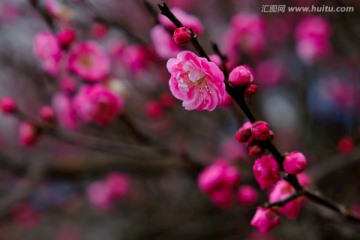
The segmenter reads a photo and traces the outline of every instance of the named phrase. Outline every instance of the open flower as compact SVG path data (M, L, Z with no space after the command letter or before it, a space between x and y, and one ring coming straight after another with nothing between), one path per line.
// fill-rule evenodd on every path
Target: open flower
M37 58L41 61L42 67L44 71L53 76L57 75L60 69L60 64L62 55L60 43L59 42L54 34L49 32L39 32L36 36L34 40L34 53Z
M69 63L69 69L80 77L92 82L96 82L101 80L109 74L110 68L110 60L105 52L102 47L95 42L90 41L88 42L83 42L76 45L71 49L69 56L68 65Z
M171 75L169 82L170 89L173 95L178 99L183 100L183 105L186 110L205 110L212 111L214 108L222 103L225 96L225 92L224 75L216 64L207 60L207 59L199 57L190 51L182 51L177 56L177 58L170 58L167 63L167 68Z
M100 84L89 86L83 86L74 98L73 102L73 106L76 111L81 119L85 122L89 123L94 122L101 126L111 123L121 112L124 104L123 100L118 96L104 86Z

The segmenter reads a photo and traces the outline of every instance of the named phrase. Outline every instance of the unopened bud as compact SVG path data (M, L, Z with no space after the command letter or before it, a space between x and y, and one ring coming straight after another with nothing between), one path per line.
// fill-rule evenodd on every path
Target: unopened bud
M247 98L248 97L255 95L257 92L257 88L258 88L256 84L250 84L246 89L244 94Z
M5 113L13 113L16 109L16 104L15 100L11 97L6 96L4 97L0 100L0 104L1 110Z
M253 81L253 75L249 67L245 66L239 66L234 69L231 72L229 76L229 81L232 85L237 86L245 86L250 85Z
M191 39L192 39L191 33L189 29L185 27L182 27L175 29L174 33L173 38L176 44L182 46L188 44Z
M263 121L258 121L254 123L253 124L251 129L252 137L255 139L259 141L264 141L268 139L270 135L270 128L269 124Z

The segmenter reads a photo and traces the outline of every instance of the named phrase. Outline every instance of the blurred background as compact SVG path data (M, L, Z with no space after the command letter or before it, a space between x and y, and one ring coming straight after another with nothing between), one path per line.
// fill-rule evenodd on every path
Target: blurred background
M290 220L282 217L282 224L268 234L260 234L249 225L257 206L269 200L266 191L261 191L252 174L253 159L249 158L243 144L235 142L235 132L246 120L240 109L229 100L213 112L186 111L171 94L168 87L169 74L166 69L166 61L181 49L173 49L163 36L153 33L153 29L158 23L156 1L120 0L56 0L44 1L0 0L0 97L12 96L22 114L0 113L0 240L41 240L198 239L360 239L359 226L322 207L307 201L298 219ZM256 116L268 122L275 133L275 143L282 152L302 151L307 157L311 186L330 198L360 212L360 196L359 99L360 31L359 2L350 0L327 1L315 0L282 1L218 0L170 0L166 3L172 8L178 8L198 19L204 28L198 33L199 40L209 54L213 54L211 42L217 43L221 51L228 56L228 69L241 65L248 65L253 71L259 92L248 101ZM49 71L34 50L36 36L41 32L57 33L66 27L76 31L76 43L93 40L103 48L111 62L111 71L102 83L125 100L123 112L112 123L105 126L83 122L72 115L71 100L85 81L69 71L62 61L56 72ZM242 178L236 188L231 206L224 209L213 204L197 187L198 170L219 159L225 159L238 169ZM19 124L25 120L38 119L43 106L49 106L55 111L56 123L38 133L36 143L30 146L22 146ZM258 200L246 206L238 200L236 192L243 185L251 185L257 190ZM107 198L113 182L118 195ZM308 7L314 11L310 13L303 9L289 9L289 7ZM61 49L65 60L71 46ZM54 98L60 94L65 100L60 105ZM340 11L328 12L325 7L336 9Z

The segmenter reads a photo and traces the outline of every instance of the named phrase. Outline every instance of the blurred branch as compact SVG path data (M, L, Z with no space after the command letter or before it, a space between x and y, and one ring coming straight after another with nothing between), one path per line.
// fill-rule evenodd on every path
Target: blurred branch
M13 190L10 194L0 200L0 218L3 218L9 214L11 210L13 205L22 200L26 199L33 189L34 185L40 180L41 180L47 168L47 163L43 159L39 159L30 163L27 169L25 179L20 182L18 187Z
M37 0L29 0L30 5L38 12L50 29L54 32L55 32L55 27L54 20L50 14L49 16L49 13L39 5L39 1Z
M145 41L134 33L133 32L129 27L122 23L108 18L102 15L100 11L91 1L92 0L86 0L84 1L88 6L88 7L92 12L94 16L94 21L96 21L113 28L116 29L117 29L125 33L133 40L139 43L144 44L147 42Z

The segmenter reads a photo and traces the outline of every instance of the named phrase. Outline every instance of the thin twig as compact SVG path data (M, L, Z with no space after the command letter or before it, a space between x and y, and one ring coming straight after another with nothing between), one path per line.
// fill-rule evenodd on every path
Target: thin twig
M276 202L270 203L265 203L263 206L265 207L263 208L279 207L283 206L288 203L304 195L304 191L298 191L296 192L290 196L282 200Z

